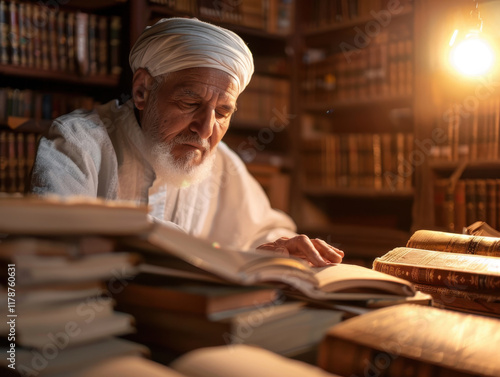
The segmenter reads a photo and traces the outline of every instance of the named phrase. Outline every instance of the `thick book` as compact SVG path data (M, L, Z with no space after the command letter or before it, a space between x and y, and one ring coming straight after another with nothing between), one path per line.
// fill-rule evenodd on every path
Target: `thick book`
M78 234L121 235L141 233L150 227L151 223L147 217L148 210L147 206L124 201L111 202L100 199L81 197L69 197L65 198L54 196L38 197L34 196L26 197L15 195L0 195L0 233L10 234L53 235Z
M392 250L381 257L376 258L373 263L373 269L390 275L406 279L412 283L425 284L463 291L494 295L498 295L500 287L500 258L487 256L453 253L431 250L418 249L407 247L399 247Z
M500 238L468 234L462 234L429 230L417 230L410 238L406 246L412 248L432 250L445 252L469 254L500 257ZM477 221L472 229L477 229L481 223ZM488 230L485 224L482 228Z
M347 320L332 327L327 333L319 347L318 365L326 371L345 376L404 376L408 377L431 376L470 377L474 376L495 377L500 375L500 363L498 357L498 344L500 344L500 323L497 319L423 306L411 305L401 305L381 309Z
M169 278L163 278L158 275L138 275L121 290L113 296L118 304L133 305L145 310L154 309L201 315L205 316L219 312L243 308L267 304L277 300L280 293L277 289L266 287L250 287L202 282L189 279Z

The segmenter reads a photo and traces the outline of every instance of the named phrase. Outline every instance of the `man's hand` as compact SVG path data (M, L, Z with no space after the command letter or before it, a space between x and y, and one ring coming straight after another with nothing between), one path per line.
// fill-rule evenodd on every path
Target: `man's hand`
M299 235L292 238L284 237L278 239L278 240L260 245L257 249L261 249L275 251L284 254L304 259L310 263L313 266L319 267L326 266L333 263L340 263L345 255L343 251L332 246L320 239L311 239L304 235Z

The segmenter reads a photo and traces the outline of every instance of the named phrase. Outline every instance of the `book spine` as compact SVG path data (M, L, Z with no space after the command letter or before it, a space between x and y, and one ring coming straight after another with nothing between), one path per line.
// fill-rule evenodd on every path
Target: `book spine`
M120 17L111 17L110 32L110 71L113 76L117 76L120 75L122 70L120 62L120 45L121 41L120 37L121 33L121 21Z
M109 38L108 33L108 18L104 16L100 16L98 23L98 30L99 36L97 41L98 43L98 73L101 75L106 75L108 72L108 53L109 49L108 42Z
M59 71L58 48L59 46L57 30L56 11L54 10L48 10L48 49L49 55L50 69L54 71Z
M9 13L10 19L8 39L10 43L10 61L12 65L20 65L19 48L19 26L18 9L16 1L11 1L9 5Z
M88 49L89 71L89 75L97 75L97 52L98 44L96 39L97 35L97 15L91 13L88 17Z
M21 66L28 66L28 48L29 40L27 37L27 25L26 4L22 3L19 3L18 8L18 13L19 35L18 39L19 41L19 62Z
M66 45L67 57L67 67L69 72L74 73L76 72L76 67L75 38L75 12L67 12L66 35L66 39L67 47Z
M9 64L8 43L8 39L9 25L7 19L6 13L7 9L5 1L0 0L0 64Z
M57 17L57 33L58 49L59 69L64 72L68 71L68 63L69 59L68 52L67 47L68 49L67 36L67 25L66 12L60 11Z
M35 5L26 2L25 7L25 13L26 17L25 28L25 33L24 37L26 45L27 63L28 67L35 67L34 42L37 32L34 26L33 12Z
M78 70L79 74L84 76L88 75L90 67L89 66L88 29L89 19L88 14L80 12L76 13L75 28L75 41L76 51L75 51Z

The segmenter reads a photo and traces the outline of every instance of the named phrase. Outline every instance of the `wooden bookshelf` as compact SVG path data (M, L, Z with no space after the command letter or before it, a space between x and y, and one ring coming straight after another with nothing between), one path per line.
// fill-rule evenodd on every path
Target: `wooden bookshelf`
M107 76L101 75L83 76L79 76L73 73L69 73L47 70L25 67L2 64L0 64L0 75L16 76L22 78L28 78L43 81L55 81L70 84L76 84L88 86L111 87L117 87L121 78L118 76Z

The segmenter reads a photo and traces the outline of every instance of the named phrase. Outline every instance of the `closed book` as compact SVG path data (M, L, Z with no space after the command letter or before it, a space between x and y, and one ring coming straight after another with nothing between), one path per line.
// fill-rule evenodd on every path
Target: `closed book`
M346 376L374 376L378 375L416 377L424 376L457 377L466 377L479 376L492 377L500 375L500 363L498 362L497 347L500 341L499 323L497 319L450 311L431 307L412 305L400 305L374 311L345 321L332 327L326 335L319 349L318 365L328 372Z
M151 308L183 313L197 314L206 316L212 313L268 304L278 299L279 293L277 289L261 287L248 287L201 282L187 279L163 278L157 275L139 275L122 290L113 296L118 304L133 305L140 307L144 310Z
M20 65L19 44L19 22L18 3L14 1L11 1L8 7L9 17L10 18L8 39L10 48L10 63L13 65Z
M445 287L439 287L431 285L421 284L415 284L416 289L427 294L431 295L433 302L433 306L441 308L489 316L500 318L500 296L476 293L452 289Z
M453 253L474 254L486 256L495 256L500 257L500 238L465 234L461 234L428 230L418 230L410 238L406 246L412 248L426 249Z
M77 69L80 75L85 76L89 74L90 67L89 50L89 16L87 13L77 12L75 18L75 53L77 65Z
M373 269L397 277L406 279L414 283L442 286L457 290L488 294L498 294L500 287L500 258L477 255L473 255L418 249L407 247L399 247L392 250L381 257L376 258L373 263Z
M7 12L8 8L5 1L1 0L0 3L0 64L8 64L9 62L8 40L9 26Z

